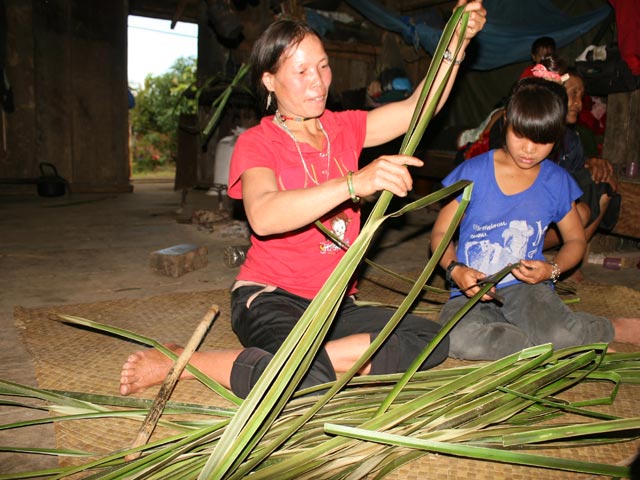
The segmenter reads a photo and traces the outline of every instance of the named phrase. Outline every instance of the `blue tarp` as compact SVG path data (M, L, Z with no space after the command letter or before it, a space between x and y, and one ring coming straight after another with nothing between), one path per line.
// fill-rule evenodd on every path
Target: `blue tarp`
M549 0L484 0L483 4L487 11L487 23L473 42L473 47L467 58L466 67L476 70L490 70L511 64L530 60L530 46L537 37L550 36L556 41L557 46L561 48L584 34L603 21L613 9L607 4L586 14L571 16L561 11ZM412 23L409 19L387 9L373 0L346 0L347 3L370 21L383 29L401 34L409 44L420 45L431 55L435 51L442 32L441 27L428 25L421 21Z

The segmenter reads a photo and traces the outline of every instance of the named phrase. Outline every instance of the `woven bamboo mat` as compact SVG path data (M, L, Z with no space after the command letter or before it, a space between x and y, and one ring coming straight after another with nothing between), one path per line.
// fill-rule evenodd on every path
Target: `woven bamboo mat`
M119 369L128 355L142 347L133 342L54 321L56 314L68 314L131 330L163 342L185 343L208 308L213 304L220 306L220 313L200 349L237 347L239 344L229 325L229 292L220 290L172 294L132 300L128 299L31 309L16 307L14 313L15 321L27 349L33 357L39 386L43 388L110 395L118 395ZM396 479L494 479L586 478L586 476L559 472L428 454L400 468L388 477ZM134 438L140 423L128 420L101 419L64 422L56 424L56 440L58 447L84 450L100 454L127 447ZM608 316L637 316L640 311L640 292L624 287L582 285L577 292L583 300L573 307ZM560 457L607 462L621 462L629 459L640 446L640 441L601 446L543 452ZM230 405L195 381L179 382L172 397L173 401L226 406ZM362 281L360 299L397 303L406 287L394 281L375 281ZM625 417L640 416L640 407L636 400L640 394L640 386L623 386L613 406L599 407L604 411ZM590 398L606 395L606 387L590 384L582 387L580 394ZM421 304L436 308L445 297L429 294ZM153 438L160 438L173 432L165 428L158 428ZM153 399L158 389L153 388L138 396ZM456 366L463 363L449 358L442 367ZM617 344L619 351L629 350L629 346ZM70 459L65 464L78 463Z
M117 337L62 323L55 320L57 314L67 314L126 329L165 343L173 342L184 345L188 341L199 322L211 305L218 305L221 311L199 349L209 349L239 347L239 343L229 324L229 292L224 290L171 294L135 300L119 300L36 309L14 308L14 317L23 341L34 360L37 380L41 388L108 395L118 395L120 368L130 353L147 347ZM138 421L119 419L98 419L55 423L56 441L59 448L72 448L101 454L130 446L140 425ZM228 407L229 403L196 381L178 382L170 401ZM150 440L161 438L176 432L159 426ZM135 397L154 399L160 387L154 387ZM83 463L75 459L62 459L61 464L66 465Z

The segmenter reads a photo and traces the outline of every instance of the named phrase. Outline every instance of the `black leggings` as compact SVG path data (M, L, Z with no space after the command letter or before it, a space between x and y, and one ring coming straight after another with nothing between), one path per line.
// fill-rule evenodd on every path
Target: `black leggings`
M310 301L280 289L258 293L263 288L259 286L242 286L233 291L231 298L231 326L245 348L235 361L231 374L231 388L238 397L245 398L285 339L309 305ZM416 315L407 314L372 358L370 374L385 374L405 371L441 328L437 323ZM343 302L327 335L326 341L334 340L361 333L369 333L372 341L388 322L393 313L391 309L368 306L357 306L351 298L346 298ZM336 380L336 373L326 351L323 347L318 352L307 373L297 388L301 389ZM421 366L421 370L432 368L445 360L448 354L448 338L445 338Z

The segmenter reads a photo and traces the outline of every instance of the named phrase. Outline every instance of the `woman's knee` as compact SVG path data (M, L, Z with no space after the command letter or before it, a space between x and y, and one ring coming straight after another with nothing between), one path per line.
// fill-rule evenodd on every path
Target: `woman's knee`
M425 350L429 346L430 342L435 341L440 328L438 324L425 318L412 316L406 319L410 325L404 325L404 329L399 329L390 336L372 358L371 374L379 374L403 372L407 370ZM449 349L449 339L445 337L440 340L418 369L423 370L432 368L443 362L448 357ZM377 333L372 333L371 342L377 337ZM408 328L411 324L412 328Z
M274 355L272 353L256 347L250 347L243 350L238 356L234 362L230 377L231 389L239 398L246 398L250 391L260 378L268 366ZM323 348L317 355L310 367L298 386L297 390L303 389L335 381L337 377L330 360Z

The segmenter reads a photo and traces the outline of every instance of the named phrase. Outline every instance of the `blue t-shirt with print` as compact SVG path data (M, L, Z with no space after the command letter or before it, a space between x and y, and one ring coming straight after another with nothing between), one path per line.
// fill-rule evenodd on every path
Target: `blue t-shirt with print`
M568 172L549 160L542 161L536 180L529 188L517 194L507 195L503 193L496 182L493 157L495 150L491 150L461 164L442 181L446 187L460 180L468 180L473 182L471 197L460 226L457 254L458 260L475 269L489 275L497 272L507 265L516 263L522 259L545 260L543 253L544 236L550 224L560 221L571 209L571 203L581 196L581 190ZM519 282L510 274L499 283L500 288Z

